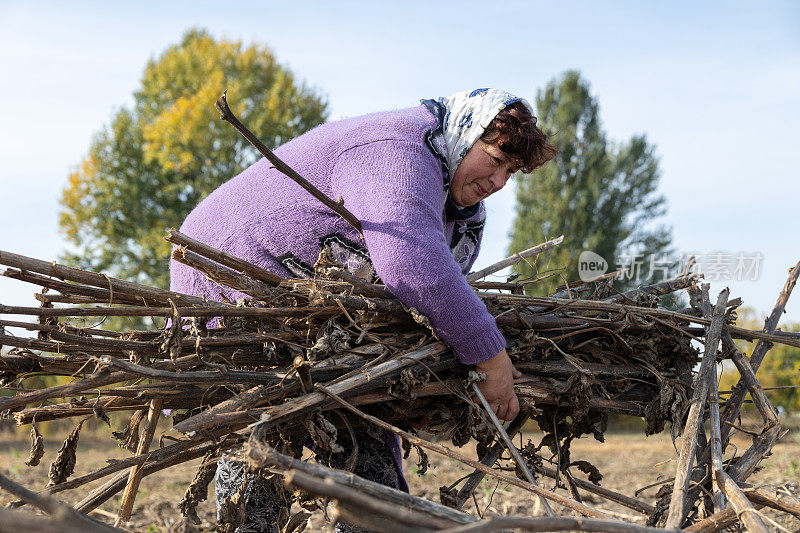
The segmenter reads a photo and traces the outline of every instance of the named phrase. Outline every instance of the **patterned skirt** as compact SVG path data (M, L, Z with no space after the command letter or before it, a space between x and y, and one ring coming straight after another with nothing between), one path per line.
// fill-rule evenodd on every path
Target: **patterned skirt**
M222 456L218 462L214 483L218 521L222 524L236 524L235 533L279 533L288 516L288 499L280 479L270 476L266 477L246 471L245 463L235 453ZM362 428L355 428L354 432L357 448L353 472L360 477L393 488L403 490L406 486L395 464L395 460L384 440ZM337 441L343 450L337 453L322 450L309 442L309 446L315 454L315 458L319 463L332 468L346 470L353 451L353 446L349 433L343 432ZM367 530L348 524L340 523L335 526L335 532L350 533L359 533ZM244 505L238 505L243 499Z

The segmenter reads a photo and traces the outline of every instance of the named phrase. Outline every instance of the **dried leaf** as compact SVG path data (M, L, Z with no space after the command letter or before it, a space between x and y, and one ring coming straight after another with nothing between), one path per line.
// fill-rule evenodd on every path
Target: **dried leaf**
M201 520L197 514L196 509L197 505L208 498L208 486L213 479L217 470L216 451L209 451L204 457L202 462L196 473L192 482L186 491L184 497L179 504L179 508L182 515L190 520L195 524L200 524Z
M38 428L35 422L32 424L30 433L31 439L31 446L29 458L25 463L28 466L37 466L39 463L45 452L43 444L43 438L39 432Z
M311 512L319 510L323 508L325 504L318 499L311 495L303 491L298 490L294 492L299 506L303 509L307 511Z
M305 530L308 524L308 520L311 515L310 511L300 510L290 518L280 533L292 533L296 531L300 533Z
M56 485L65 481L73 473L76 460L76 454L77 446L82 425L86 419L84 419L76 426L64 442L58 452L56 458L50 467L48 475L49 479L48 486Z
M414 393L414 389L429 382L431 375L427 369L423 368L415 369L407 368L402 370L398 380L387 380L389 394L394 397L406 400L412 400L416 398L416 394Z
M112 432L112 436L119 441L119 446L127 449L132 452L135 452L137 448L139 439L139 426L146 413L146 410L139 410L134 412L128 424L124 430Z
M341 453L345 450L337 443L338 432L336 427L324 417L321 413L320 413L306 419L305 424L310 436L319 449L329 451L335 453Z
M288 524L290 518L290 514L289 510L287 506L281 506L278 511L278 516L277 521L278 525L281 529Z
M99 419L103 421L107 424L110 429L111 425L111 421L101 405L99 399L93 404L93 412L95 416Z
M457 496L459 491L453 487L445 486L441 486L439 490L440 502L444 505L455 509L459 509Z
M662 486L659 490L656 495L657 500L655 505L656 509L648 518L646 525L652 527L658 527L665 523L671 500L673 487L671 483Z
M324 358L331 354L335 355L340 354L349 349L350 338L350 334L332 320L325 324L320 330L317 336L315 344L307 350L306 359L311 362Z
M426 473L429 467L429 460L428 456L424 450L418 445L414 445L418 455L419 460L417 466L417 475L422 476Z
M412 448L411 449L411 444L405 437L401 437L401 445L403 452L403 459L408 459L409 456Z
M579 470L584 473L589 474L589 481L595 484L599 485L601 480L603 479L603 475L600 473L598 468L589 462L584 460L579 460L571 463L570 466L575 466Z

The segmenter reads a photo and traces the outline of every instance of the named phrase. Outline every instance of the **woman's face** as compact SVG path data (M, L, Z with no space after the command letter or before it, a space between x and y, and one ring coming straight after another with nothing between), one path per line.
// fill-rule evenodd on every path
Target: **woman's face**
M465 207L473 205L503 188L510 177L519 167L519 162L510 158L495 145L485 143L479 139L469 150L455 171L451 185L451 195L454 201L458 206Z

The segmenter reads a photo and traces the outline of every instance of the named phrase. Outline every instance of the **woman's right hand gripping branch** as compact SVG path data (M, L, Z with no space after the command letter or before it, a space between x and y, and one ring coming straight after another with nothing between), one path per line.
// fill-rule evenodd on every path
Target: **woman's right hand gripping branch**
M497 356L476 365L478 371L485 374L486 379L478 384L479 388L498 417L503 420L512 420L519 412L519 402L514 390L514 379L521 377L521 373L515 368L504 348Z

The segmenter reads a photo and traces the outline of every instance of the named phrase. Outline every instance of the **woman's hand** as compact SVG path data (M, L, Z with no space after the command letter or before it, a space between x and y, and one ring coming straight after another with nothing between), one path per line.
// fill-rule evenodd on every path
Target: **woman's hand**
M504 420L512 420L519 413L519 403L513 387L515 378L521 377L521 373L515 369L504 348L497 356L476 365L478 371L486 374L486 379L478 384L479 388L498 417Z

